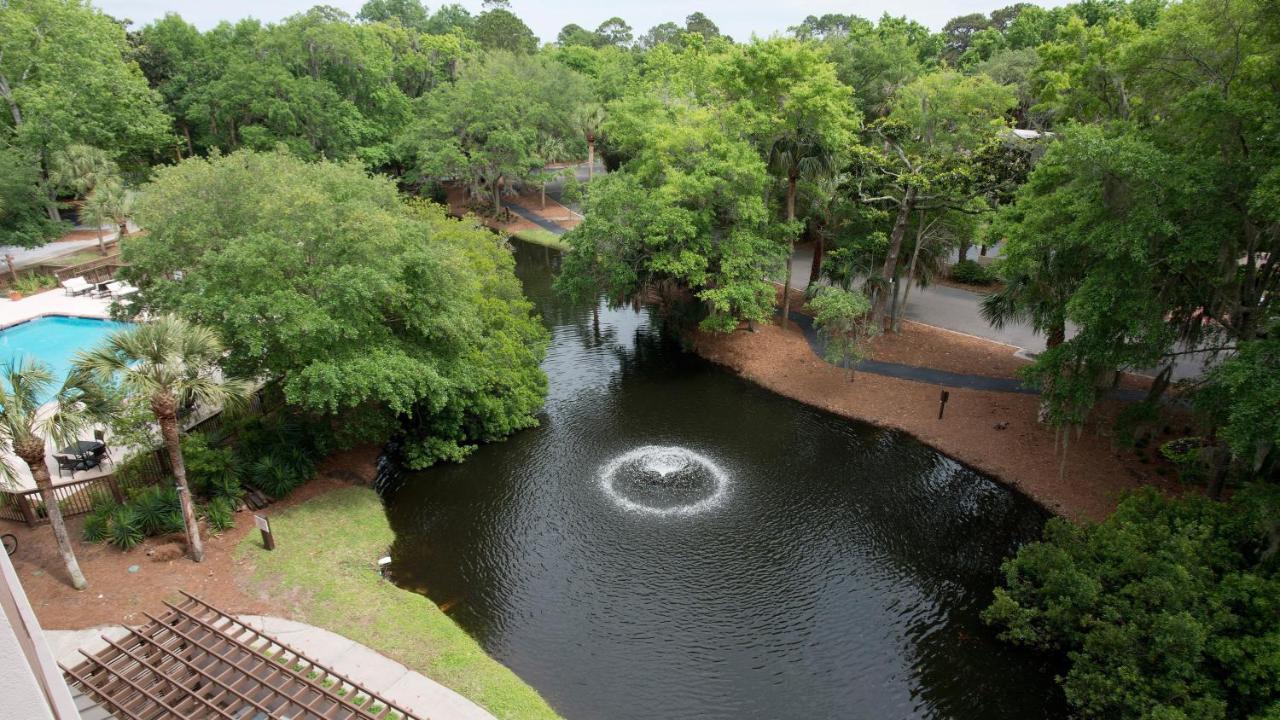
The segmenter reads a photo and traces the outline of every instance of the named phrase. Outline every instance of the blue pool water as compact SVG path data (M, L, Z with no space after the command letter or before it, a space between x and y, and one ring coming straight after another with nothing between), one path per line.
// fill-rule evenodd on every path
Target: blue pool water
M18 358L27 356L36 358L52 368L55 386L60 386L78 351L95 346L110 333L128 327L128 323L97 319L62 316L47 316L18 324L0 331L0 366ZM51 399L51 395L40 398L42 402Z

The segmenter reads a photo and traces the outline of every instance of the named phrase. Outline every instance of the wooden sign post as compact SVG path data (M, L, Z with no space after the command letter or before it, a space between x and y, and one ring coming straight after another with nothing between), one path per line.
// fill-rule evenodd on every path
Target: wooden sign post
M255 524L261 533L264 548L268 550L275 550L275 545L274 538L270 528L269 520L263 516L255 514L254 519Z
M945 390L941 391L940 404L938 418L940 421L943 417L946 405L949 399L949 392Z

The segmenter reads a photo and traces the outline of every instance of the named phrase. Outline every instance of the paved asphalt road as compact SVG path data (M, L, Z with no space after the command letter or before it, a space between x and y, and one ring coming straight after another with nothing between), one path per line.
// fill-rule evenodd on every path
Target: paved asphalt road
M982 294L937 284L924 288L917 286L912 288L904 313L904 318L1010 345L1034 354L1044 351L1045 339L1025 323L1012 323L999 330L993 328L982 318L979 308ZM792 259L792 288L802 289L807 285L813 258L811 246L798 247ZM1203 373L1204 354L1190 354L1177 357L1173 376L1175 380L1197 377ZM1068 336L1074 335L1075 329L1069 325Z

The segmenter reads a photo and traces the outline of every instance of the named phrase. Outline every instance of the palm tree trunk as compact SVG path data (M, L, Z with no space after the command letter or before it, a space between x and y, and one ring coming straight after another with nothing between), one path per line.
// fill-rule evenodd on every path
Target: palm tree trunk
M99 224L97 230L98 246L100 254L104 256L107 255L105 244L104 235L101 224Z
M56 498L44 456L44 443L38 442L31 443L32 447L24 449L20 456L28 466L39 490L56 542L57 546L73 587L78 590L87 588L87 582L78 564L61 511Z
M825 245L825 238L820 231L816 236L814 247L814 252L809 281L811 285L820 281L821 277L821 269Z
M794 238L788 228L788 250L786 258L786 264L785 281L783 291L782 328L786 329L789 323L790 297L793 265L792 261L795 247ZM789 225L795 221L795 202L798 178L795 172L789 174L786 201L786 209L787 221Z
M595 143L594 139L590 138L588 140L588 180L589 184L593 180L594 174L594 163Z
M884 281L883 286L876 294L876 299L873 305L872 320L877 327L881 326L889 299L887 290L895 275L902 244L905 234L907 224L917 196L917 187L908 187L901 203L892 233L886 259L880 275Z
M181 449L176 409L176 399L170 396L162 396L152 400L153 409L157 410L156 415L159 420L163 442L169 455L177 489L188 542L188 549L191 559L197 562L202 562L204 558L202 543L199 533L199 529L187 480L184 461Z

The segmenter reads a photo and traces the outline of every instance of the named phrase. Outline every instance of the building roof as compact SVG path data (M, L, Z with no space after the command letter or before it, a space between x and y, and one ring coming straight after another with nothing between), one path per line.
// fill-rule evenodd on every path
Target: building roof
M89 696L115 717L142 720L178 718L224 718L236 720L302 719L414 719L419 717L213 606L185 592L183 601L175 605L166 602L167 611L160 618L147 613L150 622L119 640L108 640L107 649L91 654L82 652L86 660L71 668L62 666L68 684Z

